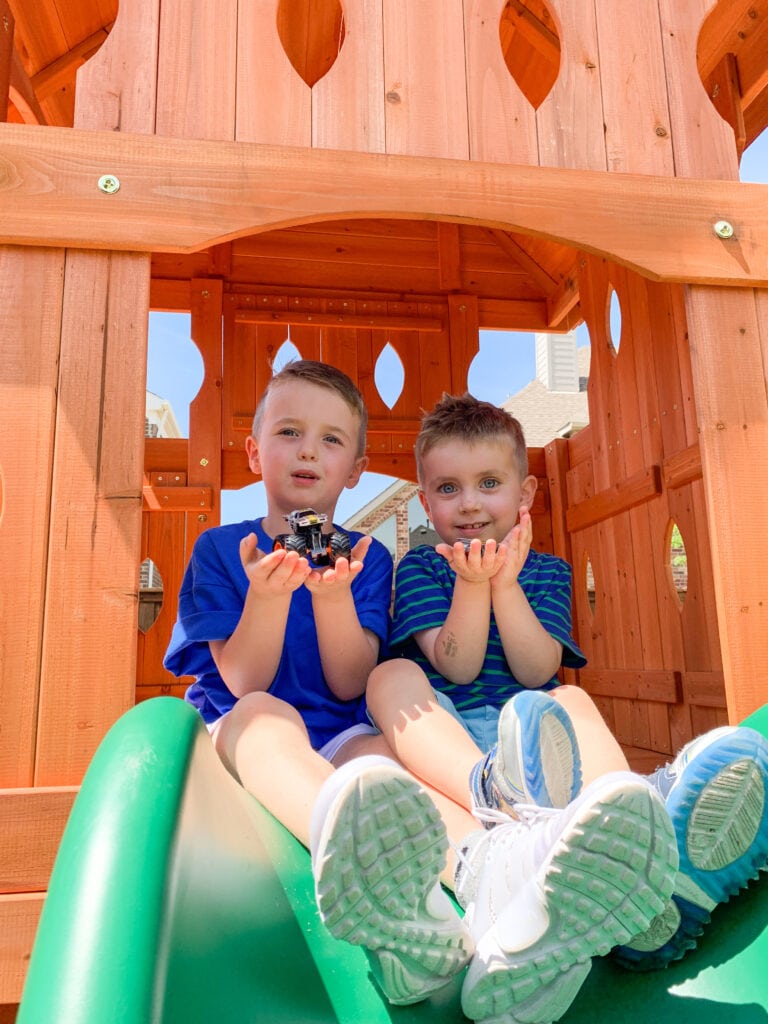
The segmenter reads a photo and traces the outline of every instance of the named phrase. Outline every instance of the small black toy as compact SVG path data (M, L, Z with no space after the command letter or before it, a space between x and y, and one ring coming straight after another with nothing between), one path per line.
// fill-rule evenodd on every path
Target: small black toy
M321 528L328 521L328 516L310 509L293 510L285 518L293 532L276 536L273 541L273 550L283 549L296 551L302 556L306 556L315 566L333 566L338 558L351 558L351 544L347 534L337 531L324 535Z

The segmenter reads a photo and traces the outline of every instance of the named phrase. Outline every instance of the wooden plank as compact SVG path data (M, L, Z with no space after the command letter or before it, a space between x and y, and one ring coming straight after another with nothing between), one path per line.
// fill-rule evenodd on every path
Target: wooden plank
M0 0L0 122L5 122L8 117L8 104L14 49L14 33L15 21L7 0Z
M765 368L768 363L768 306L764 294L690 287L685 296L691 335L691 355L700 430L700 443L722 655L729 719L736 723L765 703L764 666L768 657L768 525L768 402L765 386ZM730 507L733 494L739 494L739 517L733 517Z
M670 176L674 175L664 60L657 0L636 0L627 16L618 16L614 0L599 0L595 5L600 51L599 61L602 116L605 126L606 169L610 171L643 173Z
M440 218L534 233L593 252L601 252L653 279L702 283L768 285L768 202L763 185L599 173L558 168L516 167L404 156L284 148L160 138L117 132L90 132L9 124L0 126L0 155L9 167L0 189L0 241L153 251L192 251L243 233L365 211L365 215ZM735 236L725 242L714 234L712 218L701 214L710 209L736 226ZM123 182L118 192L105 196L96 185L106 166Z
M665 488L670 489L678 488L702 477L701 453L698 444L688 447L664 459L662 466L662 475Z
M382 4L379 0L358 0L353 4L344 4L344 41L332 68L311 90L312 146L323 148L376 152L383 152L385 148L385 105Z
M186 516L186 556L190 556L195 540L203 531L220 523L221 459L222 445L223 311L223 282L219 279L196 279L191 282L191 336L202 357L204 369L203 383L190 405L190 421L187 476L190 487L205 489L207 493L198 500L202 502L210 497L211 509L201 506Z
M568 443L565 438L556 438L544 447L545 465L550 499L553 546L553 553L564 559L572 565L572 552L570 535L566 528L565 516L567 504L567 473L569 464Z
M450 351L451 393L461 395L468 389L467 373L472 361L479 350L479 329L476 297L471 295L459 295L453 294L448 296Z
M235 125L238 13L236 0L198 0L192 5L182 0L164 0L161 4L157 83L157 106L155 131L157 135L213 140L234 138Z
M540 165L551 167L567 167L605 171L607 164L606 158L599 70L602 58L598 40L595 4L584 4L574 0L559 0L557 7L557 25L560 43L560 64L557 78L552 89L536 112L536 119Z
M723 673L716 671L684 671L682 678L683 691L687 700L692 704L704 707L723 709L727 708Z
M3 610L3 646L0 661L0 697L8 727L3 728L0 746L0 786L32 786L44 612L47 545L49 523L64 262L63 251L4 248L0 250L0 348L3 354L0 388L0 557L4 568L0 580L0 604Z
M12 895L0 895L0 1003L18 1003L21 999L24 981L45 896L44 892Z
M670 119L670 127L676 174L683 178L700 174L729 181L738 177L738 158L732 130L716 111L704 89L696 61L697 43L702 22L712 5L711 0L690 0L683 6L676 0L659 0L658 9L664 51Z
M158 43L160 14L160 0L133 0L129 5L123 4L107 41L99 50L78 72L75 100L74 122L75 128L147 133L154 133L157 86ZM112 167L102 163L100 174L115 172Z
M658 496L661 492L661 482L660 467L653 466L601 492L577 505L571 505L565 515L569 531L576 532L616 516Z
M538 149L534 111L506 66L499 38L499 4L492 0L467 0L464 5L464 23L469 144L469 159L501 163L534 165L538 163Z
M461 0L423 0L417 5L405 0L382 0L384 39L384 82L386 105L386 153L466 159L468 155L468 137L463 12ZM438 62L423 58L430 53L439 55ZM434 73L438 67L446 71L441 74Z
M74 787L0 789L0 893L35 892L46 889L60 841L78 789Z
M148 630L137 630L137 690L146 685L160 686L177 685L182 687L182 695L185 688L192 681L189 677L178 679L163 668L162 661L169 643L178 607L178 597L186 565L185 524L186 517L181 513L159 516L146 512L142 517L142 536L141 559L150 558L161 576L163 589L162 604L156 619Z
M629 700L649 700L672 704L681 700L681 680L679 672L667 670L633 670L604 668L606 669L579 669L579 684L592 696L619 697Z
M143 498L146 509L153 512L178 512L183 511L199 513L203 511L210 512L214 509L213 487L186 487L180 486L160 487L145 485L143 489Z
M384 319L379 317L341 313L301 313L289 310L283 312L259 309L251 311L242 310L235 313L235 323L266 324L310 324L338 329L357 330L361 328L383 328L389 331L413 331L440 332L443 328L442 322L437 319L398 317L388 317Z
M35 785L77 785L108 727L132 705L135 682L135 635L137 616L137 583L141 517L142 442L145 407L146 342L150 263L146 255L67 253L65 273L45 611L36 758Z
M276 4L260 1L239 5L238 14L236 68L236 101L235 138L242 142L260 142L303 147L311 147L311 91L292 66L284 50L277 31Z

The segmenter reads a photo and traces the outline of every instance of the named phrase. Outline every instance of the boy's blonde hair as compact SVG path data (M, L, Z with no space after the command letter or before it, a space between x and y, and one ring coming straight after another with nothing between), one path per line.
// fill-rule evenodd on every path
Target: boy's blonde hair
M418 475L421 479L423 457L436 446L448 440L456 440L470 444L490 439L508 438L512 446L514 458L522 481L528 474L527 446L522 428L518 420L507 411L490 403L478 400L468 393L459 397L444 393L442 398L429 413L424 415L415 446L415 455Z
M297 360L288 363L270 379L260 399L254 415L252 430L253 437L257 439L261 428L268 395L277 387L295 381L304 381L336 392L360 419L358 435L357 458L362 457L365 452L368 416L362 394L350 378L340 370L328 364L312 360Z

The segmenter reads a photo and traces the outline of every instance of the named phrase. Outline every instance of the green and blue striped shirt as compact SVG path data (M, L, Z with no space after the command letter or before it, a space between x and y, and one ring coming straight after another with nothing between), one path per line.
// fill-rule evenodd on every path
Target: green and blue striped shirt
M423 668L434 687L449 696L459 711L489 705L502 706L511 696L525 688L513 676L506 661L499 632L492 612L486 656L479 676L471 684L452 684L436 671L424 656L413 639L415 633L442 626L450 609L456 575L445 559L430 546L419 546L406 554L397 567L393 623L390 645L392 655L411 658ZM571 636L571 569L567 562L557 557L531 550L519 576L519 582L532 609L543 626L563 647L562 665L579 669L586 664L586 659ZM548 690L559 684L554 676L539 689Z

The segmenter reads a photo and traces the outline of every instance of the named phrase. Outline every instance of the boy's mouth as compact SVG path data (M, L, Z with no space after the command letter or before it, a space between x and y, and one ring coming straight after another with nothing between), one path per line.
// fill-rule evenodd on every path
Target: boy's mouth
M318 475L310 471L298 471L293 473L292 474L292 478L296 480L305 481L315 481L319 479Z
M489 525L487 521L483 522L477 522L457 525L456 529L460 535L472 535L480 532Z

